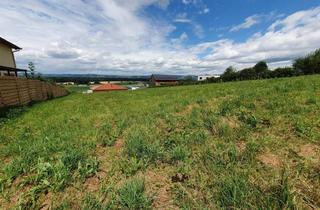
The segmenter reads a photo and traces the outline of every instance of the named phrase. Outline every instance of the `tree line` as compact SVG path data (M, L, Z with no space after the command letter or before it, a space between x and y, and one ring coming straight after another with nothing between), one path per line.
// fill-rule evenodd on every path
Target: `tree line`
M302 75L319 74L320 72L320 48L314 52L309 54L304 57L299 58L295 60L292 66L288 67L284 67L278 68L274 70L269 70L267 63L264 61L259 62L254 66L250 68L246 68L238 71L233 67L231 66L227 68L220 78L212 78L207 81L210 82L216 82L237 81L244 80L265 79L270 78L289 77Z

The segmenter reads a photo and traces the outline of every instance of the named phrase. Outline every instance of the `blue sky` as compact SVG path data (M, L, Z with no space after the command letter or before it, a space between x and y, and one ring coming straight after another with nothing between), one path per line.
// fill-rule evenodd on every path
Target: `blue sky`
M290 65L293 59L306 54L320 47L320 0L200 0L58 0L54 1L44 0L1 0L0 5L0 36L15 43L24 49L16 54L18 66L25 69L29 61L35 62L38 71L42 73L85 73L138 75L155 73L176 74L211 74L222 73L224 69L231 65L239 69L250 66L261 60L266 60L271 68Z

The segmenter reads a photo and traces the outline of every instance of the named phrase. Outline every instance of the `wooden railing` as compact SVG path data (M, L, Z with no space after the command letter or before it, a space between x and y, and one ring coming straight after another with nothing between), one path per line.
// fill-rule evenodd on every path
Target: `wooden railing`
M32 102L42 101L67 95L68 91L62 87L52 84L38 80L22 78L12 77L0 77L0 108L8 107L13 106L26 105Z

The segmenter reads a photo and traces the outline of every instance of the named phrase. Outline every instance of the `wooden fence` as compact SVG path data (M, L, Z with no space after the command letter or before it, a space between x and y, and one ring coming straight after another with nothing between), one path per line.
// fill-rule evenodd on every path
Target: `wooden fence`
M0 77L0 108L12 106L16 106L29 104L31 102L42 101L50 99L67 95L69 92L62 87L48 83L38 80L22 78L12 77Z

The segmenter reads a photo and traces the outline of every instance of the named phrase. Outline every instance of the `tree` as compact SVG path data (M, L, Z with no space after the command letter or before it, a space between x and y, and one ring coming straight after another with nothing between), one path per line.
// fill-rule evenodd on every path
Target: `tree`
M300 58L296 59L293 65L294 69L298 72L302 72L304 74L311 74L320 73L320 49L319 49L314 52L302 58Z
M289 67L285 67L281 68L278 68L270 72L270 76L273 78L284 77L288 77L295 76L296 74L296 73L293 68Z
M265 61L261 61L257 63L253 68L255 71L255 75L256 73L257 78L264 78L268 77L268 66L266 62Z
M254 68L246 68L244 69L239 72L239 76L240 80L249 80L256 79L257 76Z
M35 76L35 66L33 62L29 62L28 65L29 70L32 78L36 77Z
M235 68L231 66L229 66L221 76L221 79L224 81L231 81L236 79L237 77L237 73Z

